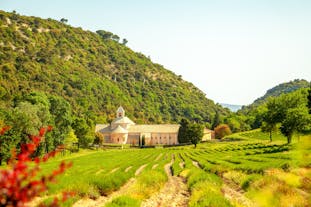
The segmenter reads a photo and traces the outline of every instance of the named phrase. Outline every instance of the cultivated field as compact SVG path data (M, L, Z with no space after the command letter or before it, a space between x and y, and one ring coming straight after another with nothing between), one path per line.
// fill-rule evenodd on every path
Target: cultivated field
M55 196L60 195L62 191L75 191L75 196L66 202L63 206L182 206L310 206L311 177L310 136L301 136L300 141L290 145L285 145L286 139L278 135L274 137L277 139L272 143L268 141L268 135L257 131L233 135L224 142L207 143L199 144L196 150L191 146L178 147L162 149L115 149L91 151L84 151L66 156L60 156L46 163L42 167L45 173L57 167L60 160L73 161L73 167L66 171L43 197L37 199L28 205L33 206L50 200Z

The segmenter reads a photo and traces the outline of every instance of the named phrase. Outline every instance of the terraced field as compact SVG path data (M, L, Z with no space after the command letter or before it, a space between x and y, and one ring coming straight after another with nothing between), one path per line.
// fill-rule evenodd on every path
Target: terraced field
M130 149L87 151L63 157L58 157L42 166L44 173L56 167L60 160L73 161L73 167L58 179L57 184L52 185L46 195L35 200L28 206L35 206L42 202L47 202L64 191L75 191L75 196L66 202L63 206L180 206L310 206L311 177L310 136L303 136L299 142L291 145L285 145L278 141L271 143L263 139L246 139L242 141L209 143L201 144L195 149L191 146L178 147L162 149Z

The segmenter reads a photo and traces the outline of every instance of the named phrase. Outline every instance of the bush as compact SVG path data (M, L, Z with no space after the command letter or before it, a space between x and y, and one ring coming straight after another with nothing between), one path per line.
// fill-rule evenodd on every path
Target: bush
M233 134L232 133L229 126L226 124L222 124L220 125L219 125L214 129L215 133L215 138L217 139L221 139L227 135Z
M41 128L38 136L29 136L30 142L25 144L21 144L20 154L19 152L17 155L15 150L13 150L11 158L8 163L8 168L0 170L0 206L16 206L23 207L28 202L48 189L48 183L54 181L56 176L62 173L72 165L70 163L61 162L58 169L54 170L50 175L44 176L38 179L37 175L40 170L40 163L45 162L51 157L55 156L56 151L51 152L47 154L41 158L37 157L33 158L33 156L39 146L40 142L46 131L50 130L52 128ZM58 206L58 198L54 198L53 202L49 205L54 206ZM5 127L0 130L1 131L0 135L5 134L10 127ZM68 193L64 193L63 196L62 201L64 201L72 194Z

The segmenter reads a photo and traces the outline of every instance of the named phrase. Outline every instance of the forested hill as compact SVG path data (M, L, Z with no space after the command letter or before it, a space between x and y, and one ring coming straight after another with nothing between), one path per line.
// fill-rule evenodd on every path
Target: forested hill
M257 99L251 104L247 106L243 106L241 112L245 112L245 113L255 108L265 102L270 97L276 97L282 95L280 94L285 94L290 93L302 88L306 88L310 87L310 83L306 80L302 79L295 79L295 80L283 83L280 84L268 90L267 91L264 96L261 97Z
M286 94L292 92L301 88L307 88L311 85L310 84L307 80L301 79L295 79L295 80L288 82L282 83L268 90L265 94L265 95L259 98L254 101L254 104L259 103L266 100L269 97L274 97L278 96L282 94Z
M118 106L122 105L125 109L128 116L138 123L144 122L149 123L159 123L178 122L182 117L203 122L211 122L216 110L223 115L230 113L205 97L204 93L190 83L185 81L179 76L159 65L154 63L143 54L134 52L126 46L126 40L121 41L118 36L103 30L96 33L72 27L66 24L66 20L60 21L49 19L45 20L40 18L22 16L17 14L0 11L0 96L2 108L12 108L16 106L17 102L24 99L25 95L35 92L42 92L48 96L52 95L63 98L70 103L73 112L76 116L90 118L95 122L105 122L112 119Z
M268 90L264 96L256 100L251 104L247 106L243 106L242 109L237 112L238 115L246 117L246 123L253 129L258 128L261 126L262 120L263 115L262 114L266 107L265 105L269 100L269 98L274 97L281 97L283 94L283 97L288 96L295 94L299 96L305 97L310 86L310 85L309 81L296 79L292 81L280 84Z

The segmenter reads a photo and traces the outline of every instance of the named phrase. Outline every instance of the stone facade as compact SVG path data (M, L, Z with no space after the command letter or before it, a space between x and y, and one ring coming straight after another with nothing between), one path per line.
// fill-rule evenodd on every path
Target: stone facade
M146 125L137 125L127 117L126 118L124 109L120 106L116 113L116 118L109 124L97 124L96 127L95 132L99 132L103 134L104 138L104 143L128 144L137 145L141 145L144 139L145 145L174 145L178 144L178 132L180 125L176 124L168 124ZM211 130L205 129L203 139L204 141L208 140L212 138Z

